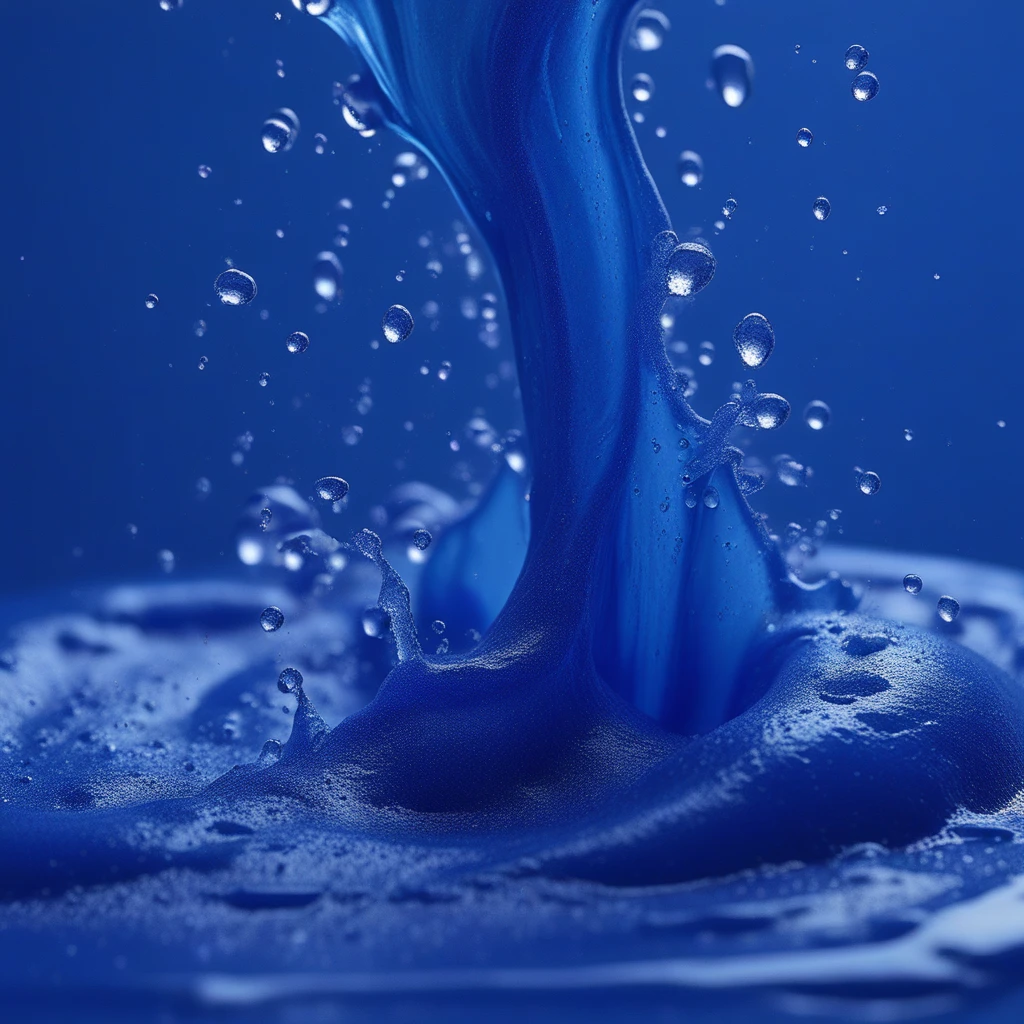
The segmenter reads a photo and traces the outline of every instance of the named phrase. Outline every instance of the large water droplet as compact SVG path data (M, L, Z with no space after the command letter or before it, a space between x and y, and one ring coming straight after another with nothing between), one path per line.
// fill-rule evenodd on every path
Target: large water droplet
M738 108L745 102L751 92L754 69L752 60L748 52L740 47L729 44L717 48L712 54L711 73L716 87L723 100L729 107Z
M812 207L812 211L815 218L820 221L824 221L829 217L831 210L831 205L828 199L824 196L820 196L814 200Z
M831 411L829 406L825 402L818 400L814 400L807 405L804 414L805 421L812 430L819 431L828 425L831 417Z
M758 426L762 429L770 430L779 428L788 420L791 410L790 404L784 397L771 393L765 393L758 396L753 405L752 412Z
M262 135L262 142L265 150L269 153L278 153L285 152L291 149L299 133L299 123L297 115L288 108L281 108L273 113L263 124Z
M245 305L251 302L257 293L257 287L253 277L235 268L231 268L221 273L215 281L215 291L223 304L233 306Z
M296 331L289 335L286 341L286 347L289 353L298 354L304 353L308 349L309 343L309 339L308 335L300 331Z
M386 340L392 344L407 340L414 327L414 321L409 309L396 303L388 309L382 320L382 329Z
M653 9L643 9L637 15L630 37L630 45L635 49L645 52L649 52L659 49L663 44L665 36L670 29L669 19L660 11Z
M703 504L709 509L717 508L720 502L720 498L719 493L716 488L712 486L705 487L702 498Z
M421 528L414 531L412 538L413 543L418 550L422 551L427 549L432 542L432 535L428 530Z
M331 502L341 501L347 494L349 490L349 483L342 478L335 476L326 476L317 480L314 486L316 492L320 499Z
M144 303L147 309L155 309L159 303L159 298L155 293L151 293L146 296Z
M260 616L260 624L263 630L267 632L273 632L277 630L284 624L285 618L283 613L279 607L275 606L269 606L263 610Z
M670 294L687 297L694 295L705 287L713 278L716 267L715 258L708 247L698 242L686 242L679 245L671 254L667 263L666 272L667 287Z
M809 128L804 127L799 129L796 135L796 140L799 146L803 148L808 148L812 143L814 138L813 133Z
M363 631L368 637L379 638L384 637L390 625L390 618L384 610L378 607L373 607L365 611L361 620Z
M761 368L772 354L775 343L774 331L771 324L763 314L755 312L747 315L738 323L734 330L734 342L741 359L745 365L753 369Z
M303 681L302 673L297 669L292 667L287 667L280 673L277 683L278 689L283 693L292 693L301 688Z
M325 301L330 302L340 297L341 289L342 267L336 255L330 251L323 251L317 255L313 270L313 284L316 294Z
M211 166L204 164L200 164L198 167L198 175L203 179L208 179L212 171Z
M855 99L859 101L867 101L873 99L877 94L879 87L879 83L877 77L871 72L862 72L856 76L851 85L851 91Z
M861 492L866 495L874 495L880 490L881 484L881 480L878 474L872 471L868 471L861 474L858 479L858 487Z
M944 595L939 597L937 604L937 610L940 618L947 623L951 623L960 614L960 605L958 601L949 595Z
M870 54L861 44L853 44L846 50L845 57L845 65L848 70L853 71L861 71L868 63Z
M678 162L678 170L680 178L683 184L689 187L695 187L702 181L704 168L702 158L695 151L685 150L680 155Z
M903 580L903 586L907 593L915 596L920 594L923 588L923 582L920 576L913 574L907 574Z

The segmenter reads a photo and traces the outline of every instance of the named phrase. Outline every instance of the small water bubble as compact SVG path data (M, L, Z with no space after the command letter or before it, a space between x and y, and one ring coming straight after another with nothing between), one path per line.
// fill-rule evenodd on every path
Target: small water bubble
M789 455L784 454L776 457L774 461L776 476L780 483L788 487L807 486L813 474L811 468L801 463Z
M708 247L698 242L685 242L676 247L669 257L666 268L666 282L669 293L673 295L689 297L694 295L705 287L714 277L716 266L715 258Z
M447 360L443 360L440 365L437 373L438 379L445 381L449 379L452 368L451 362Z
M185 0L159 0L159 6L162 11L169 11L178 10L182 8Z
M702 498L704 506L709 509L714 509L718 507L720 502L720 498L719 493L716 488L712 486L707 486L704 491Z
M174 571L175 567L175 556L173 552L168 549L161 549L157 554L158 563L161 569L166 573L170 573Z
M207 356L204 355L199 358L198 364L198 370L204 370L207 366L209 361Z
M245 305L251 302L257 293L257 287L253 277L235 268L231 268L221 273L215 280L215 290L220 300L224 305L235 306Z
M403 305L395 304L388 309L382 320L382 329L386 340L392 344L407 340L414 327L414 320L409 310Z
M314 150L317 155L322 155L325 153L328 141L325 135L321 133L316 133L314 136Z
M362 628L366 636L376 638L384 637L390 625L390 619L386 612L378 607L371 607L364 612L361 619Z
M342 478L337 476L324 476L316 481L314 486L316 494L321 500L334 503L343 500L349 491L349 483Z
M208 165L204 164L199 164L197 171L201 179L208 179L212 172L212 168Z
M288 108L280 108L264 121L262 132L262 143L265 150L269 153L274 154L286 152L292 148L299 132L299 122L296 114Z
M876 96L879 89L879 83L877 77L871 72L863 72L855 77L851 85L851 92L855 99L862 102L871 100Z
M755 312L746 315L735 327L733 337L736 348L741 359L746 366L752 369L757 369L764 365L772 354L776 342L772 325L763 314Z
M364 138L372 138L376 133L376 127L368 113L362 111L358 112L351 104L347 103L342 106L343 119L349 127L356 131Z
M313 285L315 293L326 302L332 302L341 297L341 282L343 270L337 256L332 251L322 251L316 256L313 269Z
M260 530L264 532L269 528L273 518L273 511L269 507L265 507L260 510L258 517L258 525Z
M712 53L711 66L712 78L719 94L729 107L738 108L745 102L751 92L754 67L749 53L740 47L731 44L719 47Z
M773 393L765 393L758 396L752 407L752 412L758 427L768 430L780 428L788 419L791 411L790 403L783 397Z
M432 542L432 534L424 528L416 529L412 536L412 541L415 547L421 551L426 550Z
M195 322L193 326L193 330L196 336L200 338L204 336L207 330L207 324L205 320L200 319Z
M947 623L952 623L960 613L960 605L958 601L949 595L944 595L939 597L937 604L937 610L940 618Z
M441 620L434 620L431 624L432 629L437 635L443 634L446 628L446 624Z
M277 681L277 686L280 692L285 693L293 693L302 687L303 681L303 677L301 673L298 669L291 667L286 667L280 674Z
M735 199L730 197L725 203L722 208L722 215L727 219L731 219L738 208L738 203Z
M824 221L829 217L831 210L831 205L828 199L824 196L820 196L814 200L812 207L812 211L815 218L819 221Z
M833 521L837 521L840 517L842 513L840 509L833 508L828 510L828 517Z
M297 331L290 334L286 340L286 347L288 352L295 354L299 354L303 353L308 349L309 343L309 338L307 334L301 331Z
M805 421L812 430L819 431L825 428L830 421L831 415L830 407L824 402L819 400L814 400L808 404L804 412Z
M285 617L281 609L276 606L268 606L261 612L260 619L260 625L265 632L276 632L284 623Z
M147 309L155 309L159 303L159 298L155 293L151 293L146 296L144 302Z
M644 52L649 52L659 49L663 44L665 36L670 29L669 19L660 11L653 9L642 9L637 15L630 37L630 44L634 49Z
M903 435L906 441L911 441L913 438L913 431L909 428L904 428Z
M880 490L881 484L881 480L878 474L869 470L859 475L857 483L859 490L864 494L870 496L876 494Z
M903 580L903 585L906 592L912 595L919 595L923 588L923 582L920 576L913 574L906 574Z
M848 70L853 71L860 71L868 64L870 53L861 45L857 44L853 44L845 51L845 65Z
M702 181L704 168L702 158L695 151L685 150L680 155L678 162L678 173L683 184L689 187L695 187Z
M713 343L709 341L702 341L699 347L698 362L703 366L708 366L712 365L714 359L715 347Z
M269 372L261 372L258 377L258 384L262 387L266 387L270 379L270 375Z
M803 127L805 128L800 128L796 134L796 140L799 146L803 148L808 148L812 143L814 138L813 133L809 128Z
M197 497L202 500L209 496L212 491L212 484L208 477L202 476L195 481L195 486Z
M631 91L634 99L639 102L646 102L650 100L654 91L654 83L652 78L648 75L643 73L639 73L633 79L631 86Z

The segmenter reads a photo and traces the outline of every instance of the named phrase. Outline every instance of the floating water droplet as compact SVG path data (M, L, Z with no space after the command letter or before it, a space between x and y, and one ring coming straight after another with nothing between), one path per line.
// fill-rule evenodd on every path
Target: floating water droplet
M858 478L858 487L861 492L866 495L874 495L880 490L881 484L881 480L878 474L872 471L868 471L861 474Z
M862 72L853 81L851 85L851 91L855 99L862 102L871 100L876 96L879 89L879 83L877 77L871 72Z
M146 296L144 302L147 309L155 309L159 303L159 298L155 293L151 293Z
M327 13L331 8L333 4L333 0L292 0L293 7L297 10L301 11L313 16L321 16Z
M253 277L235 268L231 268L221 273L215 281L215 291L223 304L233 306L245 305L251 302L257 293L257 287Z
M258 521L259 529L265 532L270 526L273 516L273 510L267 507L265 507L259 511Z
M813 475L811 468L801 463L789 455L782 454L776 457L774 464L777 478L782 485L790 487L806 486Z
M198 370L204 370L207 366L209 361L207 356L204 355L199 358L198 364Z
M680 178L683 184L689 187L695 187L702 181L704 168L702 159L699 154L691 150L685 150L680 155L678 162L678 170Z
M452 368L451 362L447 360L443 360L440 365L437 373L438 379L445 381L449 379Z
M292 148L299 132L299 122L296 114L288 108L280 108L264 121L262 132L262 141L264 149L269 153L275 154L288 151Z
M880 216L884 216L887 214L888 210L887 206L881 205L876 209L876 213Z
M920 594L923 588L923 582L920 576L913 574L907 574L903 580L903 586L907 593L915 596Z
M952 623L960 613L960 605L958 601L949 595L944 595L939 597L937 604L937 610L940 618L947 623Z
M343 270L337 256L332 251L322 251L317 255L313 269L313 284L314 290L319 297L325 301L331 302L341 297L341 281Z
M325 135L321 133L316 133L314 136L314 150L317 155L324 155L328 141Z
M298 669L291 667L286 667L280 674L277 681L278 689L283 693L293 693L302 687L303 681L303 677L301 673Z
M768 430L779 428L788 420L791 410L790 404L784 397L770 393L765 393L758 396L752 407L752 412L759 428Z
M755 312L747 315L738 323L734 330L734 342L740 358L747 367L757 369L764 365L772 354L776 342L772 325L763 314Z
M862 46L858 44L853 44L846 50L845 57L845 65L848 70L853 71L860 71L868 64L870 53Z
M707 486L704 491L702 499L704 506L709 509L713 509L717 508L720 502L720 498L719 493L716 488L712 486Z
M168 549L161 549L157 554L157 559L161 569L166 573L172 573L175 567L175 556L173 552Z
M716 48L712 55L711 64L711 72L716 88L723 100L729 107L738 108L745 102L751 92L754 67L749 53L740 47L730 44Z
M660 11L653 9L642 9L637 15L630 37L630 45L635 49L645 52L649 52L659 49L663 44L665 36L670 29L669 19Z
M427 549L432 542L432 535L428 530L421 528L414 531L412 537L412 541L416 548L422 551Z
M316 493L321 500L332 502L338 502L345 498L349 490L349 483L339 476L326 476L317 480L314 486Z
M262 387L266 387L270 379L270 375L269 372L261 372L258 377L258 384Z
M738 208L738 203L735 199L730 197L725 203L722 208L722 214L727 219L731 219Z
M442 620L435 620L431 623L431 627L434 632L439 635L444 633L446 626Z
M361 621L365 635L375 638L382 638L386 633L390 624L390 619L386 612L378 607L372 607L363 613Z
M260 619L260 624L263 630L269 633L277 630L284 624L285 616L279 607L275 606L269 606L261 612Z
M304 353L308 349L309 343L309 339L308 335L300 331L296 331L289 335L286 341L286 347L289 353L298 354Z
M159 0L159 6L162 11L171 11L181 9L185 0Z
M196 480L195 486L198 499L205 499L212 491L212 484L208 477L202 476Z
M652 78L648 74L640 73L633 78L631 89L634 99L640 102L646 102L650 100L654 91L654 83Z
M796 134L796 141L801 148L807 148L812 144L814 137L812 132L809 128L803 127L805 128L800 128Z
M382 321L382 329L386 340L392 344L407 340L414 327L414 320L409 310L402 305L396 304L390 307L385 314Z
M909 428L905 428L903 432L904 437L906 441L911 441L913 438L913 431Z
M698 242L685 242L676 247L669 257L666 268L666 280L668 292L673 295L689 297L702 290L713 278L716 267L715 258L708 247Z
M211 166L204 164L200 164L198 167L198 175L203 179L208 179L212 172Z
M831 413L830 407L824 402L819 400L814 400L807 405L804 414L805 421L812 430L819 431L826 427L830 421Z
M829 217L831 210L831 205L828 199L824 196L820 196L814 200L812 207L812 211L815 218L820 221L824 221Z
M372 138L376 133L376 127L370 123L370 119L366 114L358 113L352 105L347 103L342 106L342 116L348 126L359 133L363 138Z

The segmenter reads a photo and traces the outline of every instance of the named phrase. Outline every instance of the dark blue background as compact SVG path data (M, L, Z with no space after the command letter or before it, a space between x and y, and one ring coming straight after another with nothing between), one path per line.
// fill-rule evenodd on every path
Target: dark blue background
M155 0L0 5L6 125L3 162L2 302L3 364L0 379L4 482L0 589L7 592L69 580L157 573L157 550L173 549L182 572L232 564L231 525L249 492L283 474L307 494L316 476L338 472L352 482L352 501L335 532L359 526L398 480L424 478L463 496L489 474L489 460L466 445L465 422L480 411L501 431L518 423L514 387L498 370L513 357L507 331L497 351L482 346L458 301L497 288L490 273L471 283L459 255L440 253L445 272L432 280L418 237L431 231L436 249L451 245L458 211L438 174L399 190L389 210L382 208L395 154L409 147L388 133L364 141L343 124L331 87L358 67L334 33L280 0L187 0L181 11L163 12ZM777 327L778 348L758 383L791 399L795 418L758 449L766 456L785 450L815 467L810 490L787 491L774 484L756 500L778 524L841 507L844 541L965 556L1024 567L1024 539L1019 521L1020 379L1020 68L1015 51L1023 15L1011 4L873 0L856 3L672 0L662 5L674 27L660 52L626 55L626 72L648 71L657 85L637 133L678 229L702 228L720 260L716 280L677 324L680 338L715 341L719 352L694 401L707 414L741 373L730 342L733 323L750 310L764 311ZM709 52L726 41L747 47L757 65L753 96L741 110L729 110L706 86ZM310 273L316 252L330 248L340 221L351 227L341 303L316 313ZM211 287L227 258L254 275L261 290L249 308L221 309ZM259 142L262 120L282 104L297 110L303 129L291 153L267 155ZM852 41L866 45L882 89L870 104L852 100L842 54ZM405 344L371 349L383 310L399 301L417 313L417 329ZM688 190L676 178L675 157L686 147L704 156L704 184ZM798 414L813 397L832 405L832 426L814 435ZM883 490L867 499L853 485L852 466L878 471ZM313 338L305 356L288 355L283 339L300 328ZM241 467L231 463L235 437L249 430L256 440ZM719 236L711 226L730 195L739 211ZM821 225L810 214L819 193L832 200L832 217ZM366 433L355 448L342 443L342 428L358 422ZM365 416L354 407L367 377L375 405ZM799 150L793 136L805 124L816 133L811 149ZM420 310L428 299L441 303L435 331ZM328 153L314 154L313 133L327 134ZM199 476L213 483L208 500L195 497ZM444 358L454 364L450 381L435 377ZM155 311L142 303L150 290L161 298Z

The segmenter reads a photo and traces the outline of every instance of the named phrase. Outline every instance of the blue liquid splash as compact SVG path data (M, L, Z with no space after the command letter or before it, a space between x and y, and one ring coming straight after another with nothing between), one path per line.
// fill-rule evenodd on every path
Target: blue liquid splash
M530 449L529 524L523 524L523 484L509 472L473 516L442 536L419 589L425 609L484 636L472 649L443 657L424 654L413 625L410 594L373 533L357 534L348 550L374 564L399 662L365 708L330 708L342 721L331 730L300 684L289 739L239 767L203 731L240 692L267 675L267 666L238 658L254 598L221 585L104 597L88 613L43 623L31 651L61 651L66 664L49 668L54 698L41 720L24 706L11 711L18 730L49 729L62 756L44 777L26 779L0 812L0 888L8 901L97 900L112 878L127 889L133 928L155 975L154 903L198 906L215 889L211 928L230 931L232 907L258 914L245 938L222 962L261 973L244 984L199 973L182 952L183 990L211 1006L405 985L409 991L714 984L715 968L685 960L621 961L623 949L657 951L627 930L590 945L584 966L546 973L488 932L491 919L461 908L446 935L473 933L506 973L476 974L443 943L396 982L372 979L386 955L368 945L338 967L330 953L335 917L319 936L319 983L273 974L279 943L259 950L273 910L364 900L386 885L392 905L423 907L493 890L492 921L511 922L519 886L545 898L617 907L621 891L713 879L771 864L836 862L800 876L810 899L859 859L878 859L922 888L907 903L915 908L947 892L923 882L927 847L898 849L919 841L1013 840L1024 773L1024 692L993 663L939 636L855 612L852 590L834 579L812 588L793 579L745 497L757 485L729 438L768 399L751 384L704 420L689 405L663 350L658 322L679 241L642 162L623 106L620 56L630 5L599 1L475 3L352 0L334 5L325 20L362 54L373 77L360 102L430 154L487 242L504 287L513 329ZM127 775L86 742L76 744L61 717L65 699L80 710L100 694L88 684L77 698L71 658L114 659L138 691L131 700L110 693L103 716L124 715L147 688L148 661L187 649L196 625L220 633L218 656L235 655L237 673L203 695L201 709L162 707L153 743L204 754L197 784L139 758ZM775 964L737 960L717 984L823 986L968 986L962 916L1019 906L1019 883L994 890L973 878L963 894L990 904L951 905L897 948L865 960L820 948L787 957L778 937L756 951L783 950ZM672 891L677 917L692 929L672 953L694 955L693 933L756 932L749 911L716 928L713 903ZM316 647L329 635L357 649L351 616L324 614L295 639ZM255 607L288 607L287 594L256 594ZM716 892L735 909L742 886L724 880ZM885 899L885 874L865 870L873 897ZM610 949L620 958L602 981L593 965ZM374 934L379 940L394 920L378 907ZM31 930L24 915L13 917L15 936ZM866 917L860 939L879 940ZM692 279L710 281L706 262Z

